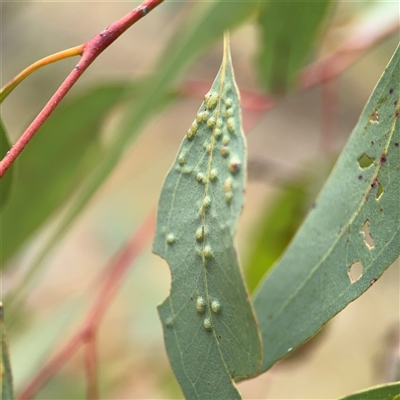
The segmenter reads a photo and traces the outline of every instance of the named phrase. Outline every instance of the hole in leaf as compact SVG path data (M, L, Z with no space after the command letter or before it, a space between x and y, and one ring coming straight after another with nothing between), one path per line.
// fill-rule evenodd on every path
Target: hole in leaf
M378 200L382 195L384 193L384 189L382 184L379 181L378 183L378 187L376 195L376 199Z
M359 157L358 161L360 168L364 169L367 168L373 164L374 160L375 159L370 157L365 153L364 153Z
M348 275L352 284L359 280L361 278L363 271L363 266L361 262L360 261L356 261L358 262L354 262L349 268L348 271Z
M371 114L369 118L369 122L371 123L375 123L375 124L379 123L379 115L377 110L375 109Z
M370 221L367 219L359 232L363 234L365 244L366 244L369 249L372 249L375 245L369 229Z

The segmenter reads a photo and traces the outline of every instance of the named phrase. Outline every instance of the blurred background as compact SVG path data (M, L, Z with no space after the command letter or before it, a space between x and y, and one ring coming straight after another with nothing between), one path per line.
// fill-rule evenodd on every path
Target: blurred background
M202 95L185 84L197 82L210 86L219 68L222 52L222 37L198 55L181 76L176 88L187 88L148 122L111 174L63 237L40 264L40 272L30 286L24 304L10 317L9 340L16 392L20 391L50 356L78 327L108 269L112 258L156 205L164 178L207 90ZM276 240L271 253L264 256L272 263L300 223L350 134L367 100L400 40L398 31L376 45L332 82L303 91L293 86L273 97L277 104L266 111L244 109L243 116L248 142L248 182L245 205L237 233L237 244L243 269L252 290L264 272L254 270L256 243L263 234ZM313 339L258 378L238 384L244 399L333 399L383 382L398 379L399 339L399 263L398 259L370 289L327 324ZM169 293L170 275L166 262L151 253L150 242L131 267L99 330L99 365L100 399L153 399L182 398L165 353L162 330L155 308ZM1 79L2 86L29 64L47 55L82 43L131 10L140 2L59 1L33 2L2 2ZM169 41L187 18L206 3L166 1L129 30L98 58L68 94L66 101L102 84L136 82L164 67L159 60ZM320 26L303 66L333 51L361 26L374 26L378 32L399 16L399 2L342 2L331 3ZM70 59L43 68L24 81L2 105L1 114L13 142L22 133L78 61ZM240 88L259 93L261 86L256 64L261 40L260 30L253 15L232 32L231 44L236 80ZM2 298L16 289L65 212L65 204L24 242L19 251L10 258L2 275ZM85 399L85 375L80 351L37 394L38 399ZM122 106L107 115L100 127L100 141L106 148L126 107ZM279 212L284 222L277 232L269 230L268 225ZM361 25L366 19L371 25Z

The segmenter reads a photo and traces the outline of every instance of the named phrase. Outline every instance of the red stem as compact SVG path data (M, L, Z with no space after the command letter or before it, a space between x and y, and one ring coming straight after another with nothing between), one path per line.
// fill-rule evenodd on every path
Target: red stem
M2 178L6 172L46 120L80 77L93 61L125 31L158 5L164 0L145 0L142 4L123 17L119 20L113 23L103 31L97 34L83 45L82 56L79 62L70 73L51 98L34 120L13 146L0 163L0 178Z
M85 360L85 368L88 381L88 391L89 399L96 399L97 394L96 357L96 333L100 323L123 281L122 279L132 263L142 251L154 234L155 228L155 211L153 210L141 225L129 241L122 249L116 259L113 263L108 276L97 296L92 307L87 314L81 327L59 351L42 367L31 381L22 391L17 398L17 400L27 400L32 398L38 391L72 356L82 345L86 345Z
M98 400L98 387L97 364L97 335L94 333L89 339L86 343L84 355L84 361L86 374L87 386L87 400Z

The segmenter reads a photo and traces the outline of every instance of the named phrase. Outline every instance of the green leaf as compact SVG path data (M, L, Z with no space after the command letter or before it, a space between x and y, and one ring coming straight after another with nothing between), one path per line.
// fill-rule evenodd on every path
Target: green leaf
M253 245L247 262L246 275L246 279L250 293L254 290L260 281L283 252L296 232L302 221L306 213L307 209L305 206L309 197L306 189L310 183L297 178L295 183L291 183L283 187L283 191L277 198L272 206L268 205L260 217L261 220L255 236L252 241Z
M3 210L1 217L2 264L15 253L30 235L47 221L60 206L79 188L79 184L101 156L103 152L100 145L99 128L108 110L120 100L127 85L111 85L92 89L83 95L60 106L43 126L19 157L18 175L14 189L7 205Z
M171 269L172 279L170 295L159 307L169 359L186 398L195 399L236 399L240 396L233 381L256 375L260 365L261 349L255 318L243 282L233 244L233 238L243 203L246 159L244 136L242 132L238 91L234 79L229 50L229 44L225 42L224 56L221 68L182 144L176 160L167 176L160 196L154 249L155 253L166 259Z
M273 92L285 92L289 88L294 85L297 72L303 65L318 34L330 4L329 0L306 2L302 1L296 2L275 1L263 3L258 19L261 35L261 43L258 58L258 69L261 80L267 90Z
M8 171L0 181L0 213L3 208L8 200L11 192L14 175L14 166L11 166ZM1 117L0 118L0 160L4 157L10 149L10 145L8 137Z
M400 88L398 81L400 74L400 48L398 48L371 96L345 148L305 222L284 254L260 286L254 297L254 305L262 334L264 350L263 372L313 335L330 319L369 288L398 256L400 252L400 210L399 206L400 190L399 180L400 162L400 126L398 121ZM360 166L359 161L363 153L375 160L368 167ZM363 265L362 276L356 281L354 267ZM369 232L373 239L373 245L369 238Z
M170 85L173 79L188 66L191 61L213 43L221 37L224 31L232 29L247 20L258 10L260 1L244 2L233 2L229 0L218 0L210 2L200 2L194 6L188 14L186 14L182 24L176 29L175 34L165 48L166 50L162 57L164 67L162 72L159 76L160 81L164 81Z
M13 400L13 384L9 353L8 346L7 337L4 325L3 316L3 306L0 301L0 319L1 341L1 400Z
M355 394L341 398L340 400L400 400L400 382L390 383L391 384L382 385L367 389L367 390L359 392Z

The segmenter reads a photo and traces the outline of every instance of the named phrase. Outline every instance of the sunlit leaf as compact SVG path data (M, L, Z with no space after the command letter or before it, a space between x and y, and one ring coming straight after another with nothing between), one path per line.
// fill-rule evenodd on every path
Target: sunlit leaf
M316 333L325 323L370 287L400 254L400 144L399 104L400 49L398 48L370 98L344 150L306 220L284 254L255 293L254 304L263 338L264 357L262 371L266 369ZM374 160L368 167L359 162L360 158L364 153Z
M388 384L374 387L342 398L340 400L400 400L400 382L395 382Z
M223 61L219 72L183 142L173 165L165 181L159 202L154 252L166 259L171 269L172 279L170 295L159 307L169 359L186 398L195 399L234 399L241 398L233 381L253 376L257 373L261 360L261 349L256 323L239 268L233 240L238 218L242 208L246 161L245 142L241 126L238 91L235 84L228 46L226 41Z

